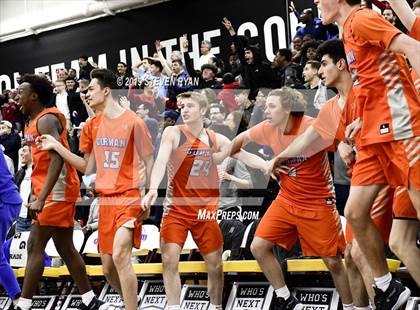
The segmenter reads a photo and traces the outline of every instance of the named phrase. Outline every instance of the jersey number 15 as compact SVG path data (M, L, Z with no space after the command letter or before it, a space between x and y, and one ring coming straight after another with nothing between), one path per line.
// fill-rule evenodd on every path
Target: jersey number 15
M104 153L105 156L104 161L104 168L110 168L115 169L119 168L119 158L120 152L115 151L111 151L105 150Z

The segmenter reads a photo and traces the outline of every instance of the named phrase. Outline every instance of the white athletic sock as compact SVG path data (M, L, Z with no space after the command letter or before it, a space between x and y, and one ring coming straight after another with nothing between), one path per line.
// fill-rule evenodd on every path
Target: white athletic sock
M28 299L26 298L20 297L18 302L17 307L19 307L23 310L30 310L32 303L32 299Z
M221 304L219 305L210 304L209 308L207 309L212 310L222 310L222 306Z
M94 294L93 290L91 290L87 292L86 293L81 295L82 300L83 304L85 304L87 306L89 305L91 301L95 298L95 294Z
M285 298L283 299L288 299L290 296L290 292L287 286L286 286L279 288L275 290L275 292L277 296L278 297Z
M343 302L343 310L353 310L354 308L354 307L353 303L349 304L344 304Z
M180 310L180 305L168 305L166 308L166 310Z
M360 307L356 307L355 305L354 310L372 310L371 306Z
M392 277L391 273L388 272L388 273L381 277L377 278L375 276L374 281L376 286L384 292L387 290L392 279Z

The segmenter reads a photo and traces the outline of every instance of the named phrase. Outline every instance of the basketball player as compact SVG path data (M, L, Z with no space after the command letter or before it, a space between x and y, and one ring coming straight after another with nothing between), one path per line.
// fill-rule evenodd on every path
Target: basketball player
M208 290L211 304L209 309L222 309L222 297L223 281L222 258L223 238L217 220L217 212L219 204L219 179L216 165L220 162L213 161L213 155L227 147L230 142L227 138L210 130L205 129L203 125L203 118L207 110L207 100L203 95L193 92L187 92L178 95L177 99L184 125L169 126L164 130L158 155L151 176L150 190L142 200L143 205L148 208L154 203L157 197L157 189L164 176L166 167L168 175L168 184L164 206L164 215L160 232L163 269L163 275L169 310L179 309L180 303L181 282L178 270L179 257L185 241L190 231L206 263L208 274ZM265 162L257 157L250 155L252 159L260 160L260 165Z
M327 267L330 271L345 309L353 309L352 298L346 272L341 259L341 255L345 248L345 242L341 226L340 217L335 207L335 196L327 154L322 148L311 157L303 156L296 157L284 162L283 172L280 177L281 187L279 194L265 214L258 227L251 246L251 250L268 280L274 287L276 294L276 308L295 310L304 308L291 294L287 287L279 264L272 252L273 246L278 245L286 249L290 249L299 237L302 247L303 255L308 256L321 256ZM299 91L288 88L282 88L270 92L266 102L267 106L266 110L267 120L246 131L233 139L231 147L224 154L235 154L243 146L250 142L270 146L277 155L283 150L300 134L306 130L312 123L314 119L303 115L306 105L305 99Z
M80 149L84 154L84 159L72 153L50 136L44 136L38 139L38 147L42 149L54 149L72 166L86 174L90 174L94 163L96 167L96 190L100 195L98 238L104 274L111 285L122 296L127 310L135 310L137 306L137 278L131 263L131 253L133 247L139 248L141 239L141 228L143 212L140 205L139 156L146 165L146 175L149 177L153 163L153 147L150 134L145 124L135 113L120 106L116 97L117 81L114 73L106 69L96 69L91 72L91 80L86 98L90 107L96 111L96 115L87 122L83 129L80 139Z
M75 203L79 196L80 186L76 170L70 164L65 163L57 152L41 150L35 147L35 141L40 135L49 134L62 144L64 149L68 149L66 126L66 120L63 114L56 108L44 108L45 104L50 100L53 88L46 79L37 75L24 75L18 88L18 98L22 111L28 118L25 129L25 140L32 148L34 166L31 178L35 200L29 203L29 209L36 212L36 219L32 226L28 242L28 258L21 295L16 309L27 310L31 309L32 299L44 269L44 251L48 240L52 238L59 254L64 261L82 296L82 309L106 309L108 305L97 299L91 288L87 277L84 263L80 255L74 247L73 242L73 228L75 209Z
M365 255L375 278L375 304L378 309L395 309L404 303L410 295L410 291L399 282L392 278L386 262L380 236L374 224L369 220L372 204L379 191L387 184L394 186L403 186L407 188L418 216L420 215L420 152L419 148L420 120L420 111L419 98L409 74L408 66L401 54L406 55L418 75L420 71L420 59L418 55L420 43L402 33L385 20L376 11L360 8L360 0L343 0L339 1L323 0L315 0L322 13L324 25L335 22L343 29L343 39L350 71L354 81L353 89L361 120L350 125L347 129L347 135L351 140L357 129L361 127L361 142L357 160L353 170L352 185L345 212L347 220L362 251Z
M350 73L348 72L343 43L338 40L329 40L320 45L316 53L321 62L321 66L318 73L323 80L327 87L335 87L338 91L338 95L328 101L321 109L316 120L302 135L297 138L281 153L274 158L271 162L270 170L288 158L292 158L305 154L309 156L323 148L330 147L334 148L338 143L338 148L348 166L352 167L355 157L352 147L342 142L345 138L344 133L347 124L352 122L357 115L352 90L353 83ZM345 257L355 308L369 308L369 297L373 300L374 294L372 286L373 278L370 268L364 263L365 259L352 235L351 231L347 224L346 231L346 239L348 246ZM392 202L393 190L388 185L376 197L371 213L371 218L380 232L383 241L388 244L392 221Z

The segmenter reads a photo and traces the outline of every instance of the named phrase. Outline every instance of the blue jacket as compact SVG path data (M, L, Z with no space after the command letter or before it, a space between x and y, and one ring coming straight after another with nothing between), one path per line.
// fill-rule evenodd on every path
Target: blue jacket
M314 18L312 24L299 28L296 34L296 36L304 37L306 34L310 34L314 36L317 40L322 40L324 41L338 38L338 28L335 24L325 25L322 24L322 20L319 18Z
M176 102L176 96L181 93L194 90L191 84L190 76L186 70L182 70L175 79L172 75L169 80L168 92L167 92L169 100Z
M15 204L22 204L22 200L16 185L14 182L14 178L8 169L7 165L2 148L0 146L0 203Z

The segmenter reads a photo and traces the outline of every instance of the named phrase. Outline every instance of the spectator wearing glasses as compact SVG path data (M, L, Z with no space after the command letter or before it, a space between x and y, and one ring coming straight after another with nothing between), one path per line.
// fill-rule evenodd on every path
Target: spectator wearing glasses
M210 105L209 112L209 116L211 123L210 127L208 128L223 135L231 139L233 138L233 133L228 126L224 124L226 114L225 113L225 109L222 104L214 103Z

